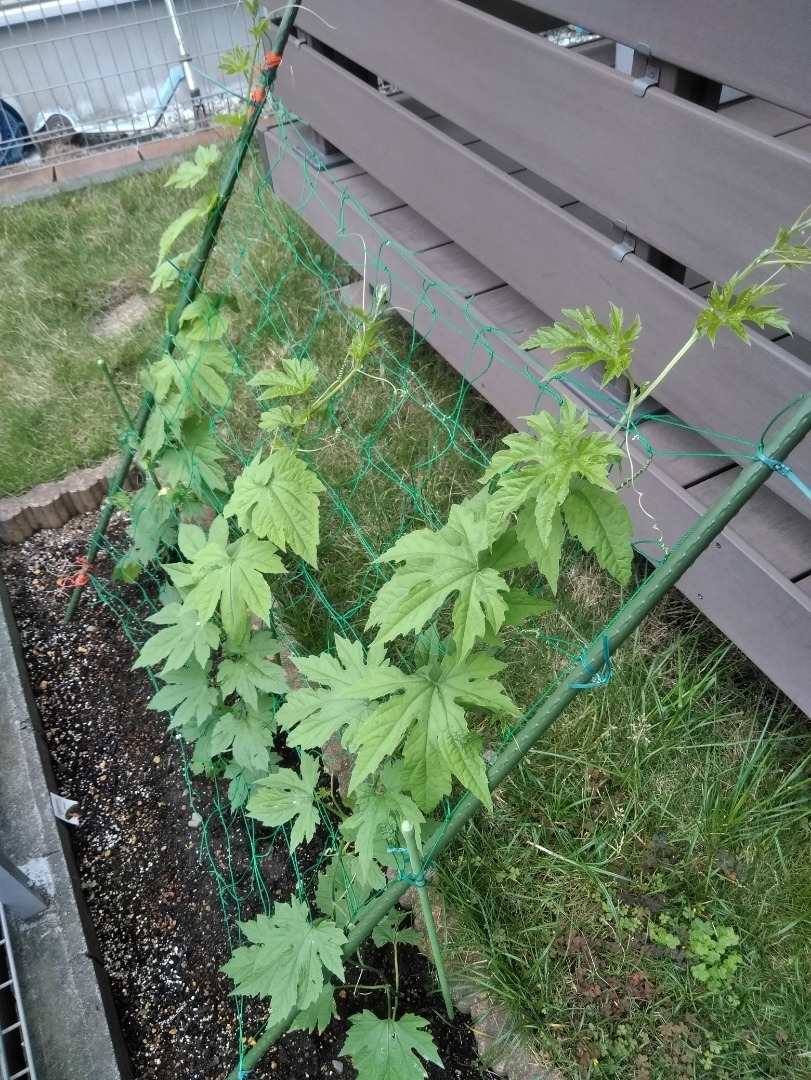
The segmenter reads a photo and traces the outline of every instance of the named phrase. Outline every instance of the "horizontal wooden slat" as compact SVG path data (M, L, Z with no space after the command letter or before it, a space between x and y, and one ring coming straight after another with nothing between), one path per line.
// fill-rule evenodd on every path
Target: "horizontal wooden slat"
M641 98L633 95L630 78L453 0L341 0L339 16L333 13L334 0L313 0L312 8L337 28L326 27L313 15L302 9L300 22L313 35L437 109L443 115L607 217L626 221L630 232L712 280L725 280L773 240L778 226L791 224L811 200L811 160L783 140L769 138L656 88ZM811 334L811 275L791 275L779 299L797 332Z
M811 22L807 0L623 0L522 0L528 7L539 9L628 45L642 42L649 45L655 57L803 113L809 108L808 64L811 53Z
M392 287L392 303L411 312L418 330L450 362L514 424L529 411L536 396L541 369L533 368L531 357L517 350L508 338L483 333L492 317L539 320L541 312L523 310L528 302L509 289L495 289L463 306L438 289L431 293L431 307L422 302L432 275L416 256L408 258L394 245L387 245L378 228L379 216L372 221L346 203L340 212L340 194L324 174L305 173L300 162L286 156L274 170L274 190L293 207L301 206L305 220L354 265L363 247L354 233L360 233L368 250L380 250L379 281ZM808 642L811 638L811 597L789 582L736 533L734 521L714 546L704 553L679 584L679 589L701 609L775 681L804 711L811 713L811 684L805 676ZM703 507L653 464L638 482L648 506L655 507L656 520L671 543L693 524ZM629 491L628 500L638 540L651 537L648 520L640 511L636 497ZM318 184L318 198L307 198L310 184ZM498 350L495 361L489 354L494 344Z
M630 313L641 312L647 323L635 359L640 379L652 379L683 344L701 309L700 299L631 254L620 264L611 255L611 243L553 205L304 46L297 55L295 81L283 72L278 82L285 102L400 196L412 207L545 312L587 304L603 312L611 300ZM689 425L748 440L757 439L772 417L794 398L811 389L811 368L758 337L749 348L729 334L718 337L714 350L705 340L667 378L658 397L662 404ZM801 475L811 475L811 442L797 448L792 459ZM789 482L777 478L788 499L808 513L811 509ZM718 440L724 452L732 453L729 442Z

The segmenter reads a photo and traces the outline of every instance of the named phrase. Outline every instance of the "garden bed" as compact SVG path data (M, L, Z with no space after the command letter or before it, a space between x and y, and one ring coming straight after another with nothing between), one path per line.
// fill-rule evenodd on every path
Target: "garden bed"
M82 819L73 834L75 856L101 948L99 960L110 978L127 1046L137 1080L221 1080L235 1064L240 1036L249 1043L267 1011L256 1002L248 1002L240 1020L231 995L232 982L217 971L230 954L228 921L224 918L214 864L224 873L244 862L248 853L238 831L223 830L214 784L198 777L185 778L181 743L167 737L165 717L144 708L155 690L146 672L129 670L136 653L113 610L87 596L79 618L62 626L66 597L57 580L70 572L85 549L96 515L86 515L57 530L42 531L20 546L0 549L0 565L7 581L33 687L62 793L78 800ZM321 1037L300 1031L286 1034L252 1075L303 1080L311 1077L356 1075L351 1063L340 1055L347 1027L345 1016L359 1009L386 1009L383 992L354 991L350 983L365 981L360 971L347 968L347 988L337 994L340 1016ZM446 1070L428 1064L429 1076L470 1080L487 1074L478 1061L474 1036L465 1017L448 1023L427 962L415 946L400 946L400 1008L426 1016ZM297 886L292 866L284 850L263 861L262 875L274 898L286 901ZM364 963L392 978L388 953L368 945L362 950ZM98 572L111 571L102 553ZM132 587L130 602L136 607L139 589Z

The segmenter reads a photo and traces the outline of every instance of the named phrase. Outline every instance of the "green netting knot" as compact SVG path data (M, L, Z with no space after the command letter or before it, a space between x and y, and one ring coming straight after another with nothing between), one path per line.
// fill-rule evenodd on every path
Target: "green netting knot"
M592 680L586 683L572 683L568 684L570 689L588 689L606 685L610 680L612 675L609 643L607 635L603 635L604 668L602 672L598 672L593 669L588 662L585 653L581 658L581 662L588 672L593 676Z

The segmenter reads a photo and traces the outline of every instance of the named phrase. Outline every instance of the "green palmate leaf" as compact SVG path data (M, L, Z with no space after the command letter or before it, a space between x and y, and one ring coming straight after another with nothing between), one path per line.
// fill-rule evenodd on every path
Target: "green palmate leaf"
M512 569L524 568L529 565L532 559L526 546L517 534L516 529L510 529L501 536L493 545L489 554L481 559L482 564L501 572Z
M468 730L462 702L473 707L514 715L518 712L499 684L491 679L504 665L490 656L479 654L464 658L451 655L422 667L411 675L394 668L371 673L354 687L354 692L371 700L388 697L370 716L360 721L347 741L358 754L349 790L354 790L406 741L404 751L409 779L408 787L417 805L428 812L434 808L439 796L445 793L448 774L453 774L487 806L492 807L482 756L482 741ZM423 774L418 777L408 764L416 756L422 761ZM412 738L417 744L416 754L411 749Z
M131 547L119 562L114 575L117 579L134 580L141 568L156 560L162 547L171 545L176 537L177 524L172 512L172 503L154 485L150 480L132 496L129 510L131 521L129 532Z
M177 238L190 226L195 222L206 216L217 196L205 195L196 204L188 209L176 219L169 224L162 236L159 243L159 253L161 260L166 256Z
M166 683L153 697L147 707L151 710L173 712L172 727L182 728L187 725L200 726L206 722L220 703L220 693L218 689L210 685L208 670L194 661L189 661L185 667L158 676Z
M152 284L150 288L151 293L171 287L186 274L196 253L196 248L190 248L178 254L161 258L151 276Z
M377 924L372 932L373 943L379 948L389 945L395 946L405 944L419 946L420 942L420 934L411 927L402 927L403 922L408 918L408 913L394 914L390 912Z
M179 325L184 327L184 331L189 340L196 341L209 341L219 339L227 333L230 320L229 316L222 306L214 303L208 297L200 296L184 308L179 319Z
M583 479L579 479L572 484L572 489L562 507L568 530L578 539L585 550L593 551L600 565L622 584L628 584L631 577L632 558L633 550L631 544L633 526L629 513L617 493L603 489Z
M614 490L607 473L610 465L622 458L622 450L607 437L598 433L585 434L589 421L587 412L578 413L574 405L567 398L562 405L558 422L548 413L524 418L537 437L524 433L509 435L504 440L508 448L496 452L481 481L488 484L495 475L500 477L493 498L505 513L517 510L532 497L535 501L534 510L539 544L544 547L549 539L555 514L567 496L572 481L580 475L601 488ZM519 538L527 545L526 533Z
M553 594L557 594L562 552L565 535L562 514L556 510L549 522L549 529L547 539L542 544L536 524L535 499L530 499L522 508L518 515L516 525L516 534L524 544L531 558L536 564L540 572L545 576Z
M368 1010L350 1017L351 1027L340 1054L350 1057L357 1072L357 1080L423 1080L428 1075L419 1057L442 1068L443 1064L431 1035L422 1029L428 1027L428 1021L413 1014L406 1013L398 1020L381 1020Z
M239 705L219 719L211 737L210 749L213 756L230 752L234 764L240 768L267 774L272 761L277 757L271 751L277 727L272 707L266 700L257 708L251 709Z
M266 537L282 550L291 550L313 566L317 566L317 551L319 536L319 509L318 494L325 488L304 461L289 450L281 449L273 452L263 461L260 452L236 480L233 494L223 512L228 516L236 516L240 527L246 531L250 529L260 537Z
M496 571L489 567L479 568L480 555L489 552L491 542L486 526L469 507L456 505L451 508L448 525L438 532L422 529L406 534L375 562L399 562L403 564L388 582L380 588L370 611L367 627L379 627L378 640L385 641L423 628L452 594L457 593L453 608L454 637L460 656L466 656L488 628L496 633L504 620L505 604L502 594L508 590L508 585Z
M228 528L224 518L217 518L212 526L206 544L194 553L189 564L166 564L165 568L176 586L188 590L185 602L199 612L201 621L208 622L218 608L226 635L233 640L241 640L247 628L248 612L252 612L264 622L268 622L271 600L270 589L264 575L284 573L285 569L273 545L250 533L228 544Z
M197 403L207 401L217 408L223 408L228 402L230 395L229 387L225 380L235 370L235 362L231 353L218 341L196 341L183 331L175 336L176 349L172 357L167 356L174 368L173 378L178 390L190 396Z
M211 432L208 417L192 416L183 421L179 426L179 440L177 444L170 444L161 454L157 469L160 481L172 489L184 489L203 499L207 498L208 491L221 492L227 489L227 481L220 463L225 457L218 440Z
M310 755L305 754L301 756L300 776L288 769L282 769L256 784L247 808L249 814L267 826L281 826L296 818L289 839L290 851L311 839L320 820L317 803L314 791L320 771L320 762Z
M268 631L262 631L249 636L239 645L230 643L225 647L231 658L221 661L217 674L217 679L225 698L236 692L251 708L257 709L259 691L266 693L285 694L288 688L283 667L267 659L269 655L278 655L281 646Z
M521 626L529 618L544 614L555 607L554 603L548 600L534 596L519 588L511 588L506 596L507 610L505 617L505 625L512 626Z
M249 381L249 385L266 388L258 400L266 400L296 396L306 393L315 383L320 375L318 369L309 359L282 358L280 369L270 369L261 371Z
M390 761L383 767L376 781L365 781L357 787L355 806L352 815L341 824L341 834L354 841L364 874L371 874L375 865L375 850L381 839L396 845L400 827L405 820L414 823L418 843L420 843L420 824L426 819L413 801L403 790L403 761Z
M356 856L349 854L341 854L333 857L329 862L325 871L319 875L315 899L318 907L324 915L341 925L348 925L361 905L368 899L372 892L385 886L386 882L384 874L375 863L368 875L363 872L360 861Z
M159 455L166 442L166 427L163 413L160 408L154 408L149 415L142 435L138 444L138 450L142 457L153 460Z
M564 315L579 326L578 330L561 323L539 328L523 345L524 349L544 348L554 352L569 351L569 355L555 366L549 373L551 377L580 368L585 369L596 363L604 363L605 369L602 385L624 374L630 366L633 358L632 344L638 338L641 331L641 322L638 315L627 329L623 328L624 312L613 304L609 304L609 322L607 326L599 322L591 308L562 310Z
M238 45L232 49L224 51L221 55L218 68L226 74L233 75L242 75L249 80L251 75L253 63L253 51Z
M304 426L311 418L308 410L288 405L283 405L267 409L261 416L259 424L260 429L274 431L282 427L296 428Z
M171 602L160 611L148 617L147 621L164 627L147 641L141 650L133 668L152 666L164 662L164 672L183 667L192 655L201 667L207 663L213 650L218 649L220 642L220 632L212 622L202 622L198 610Z
M715 283L707 300L707 308L698 318L695 329L699 337L707 337L714 345L716 334L725 325L748 344L750 339L745 324L750 323L762 328L772 326L789 334L790 326L779 306L758 304L760 300L781 288L781 284L758 284L750 286L739 293L733 292L737 281L733 279L720 287Z
M261 915L253 921L240 924L240 929L252 944L237 948L228 962L221 968L235 983L234 995L248 995L271 999L271 1017L285 1016L294 1009L305 1010L318 1001L326 982L325 969L344 981L341 951L347 940L338 927L327 921L309 922L307 905L294 898L287 904L277 903L272 916Z
M311 1032L318 1031L319 1035L323 1033L329 1025L332 1019L338 1016L335 1000L334 987L330 984L326 984L316 1001L298 1014L291 1023L288 1031L305 1030Z
M288 742L292 745L308 749L320 747L335 733L369 715L371 710L366 700L350 693L350 689L369 672L390 666L381 644L373 645L366 654L360 642L350 642L336 634L335 647L337 658L326 651L319 656L293 659L294 666L310 681L319 684L317 689L312 686L301 688L290 694L277 715L281 727L288 731Z
M188 189L195 186L204 179L220 157L220 150L215 146L201 146L196 147L193 159L182 162L166 182L165 186L180 189Z

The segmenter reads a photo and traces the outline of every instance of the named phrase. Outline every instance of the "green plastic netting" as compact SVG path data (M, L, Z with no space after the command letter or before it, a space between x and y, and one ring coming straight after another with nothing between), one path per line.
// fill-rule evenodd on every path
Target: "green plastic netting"
M468 382L507 363L492 346L510 338L498 328L479 324L471 314L462 281L451 287L425 280L409 300L419 319L390 314L380 347L349 386L330 402L326 416L310 425L300 445L326 489L321 498L321 540L318 570L291 559L289 576L275 594L272 629L293 656L330 649L337 634L369 643L364 627L373 595L388 571L373 561L408 529L441 526L452 503L477 490L477 479L509 427ZM343 213L335 217L318 189L327 179L315 156L303 156L291 147L292 120L275 104L281 155L268 172L256 146L249 150L202 282L205 295L229 294L235 301L223 342L232 360L227 402L218 408L196 390L195 375L177 362L205 420L191 449L166 459L140 491L124 500L144 535L157 535L165 521L163 487L187 485L197 496L184 517L205 524L223 502L209 482L219 470L231 479L252 459L268 436L257 427L264 407L248 380L285 357L308 358L318 366L325 386L341 374L357 319L347 308L345 290L354 286L353 303L363 294L368 309L375 288L393 285L385 236L373 249L358 236L344 233L341 258L273 193L273 174L282 162L301 171L306 201L319 200L341 234ZM340 847L335 820L325 809L319 842L288 856L285 829L268 830L247 816L239 804L239 779L194 764L190 750L185 755L189 798L202 819L200 855L216 878L225 923L232 946L240 942L236 923L272 909L273 890L263 869L270 857L292 857L300 897L310 900L315 876ZM588 631L574 625L565 606L514 631L501 653L533 657L532 679L514 693L529 716L571 658L581 655ZM86 602L110 605L131 640L138 648L155 629L144 621L158 606L163 577L155 562L132 583L94 578ZM411 325L436 326L449 304L463 314L464 338L472 361L463 378L451 370ZM516 352L514 368L526 381L526 413L557 409L562 399L559 381L542 382L543 371L531 375ZM649 425L679 423L666 415L638 417L632 436L654 457ZM237 1058L241 1059L251 1031L242 999L236 998ZM117 525L103 541L115 562L127 562L123 529ZM581 396L590 394L599 414L616 403L569 375ZM489 753L497 754L515 728L491 730ZM759 445L739 442L730 450L738 459L755 455ZM667 556L666 548L647 542L643 551L653 563ZM615 608L628 597L617 587L604 585ZM523 587L542 594L546 582L537 577L521 581ZM621 484L633 484L638 474L626 465ZM572 567L580 554L572 543L566 557ZM162 359L162 346L148 356L149 365ZM360 206L353 202L353 210L375 228ZM450 802L443 808L446 823L455 810ZM412 658L406 649L398 658L406 667ZM350 891L348 902L353 915L357 908ZM162 549L163 562L176 557Z

